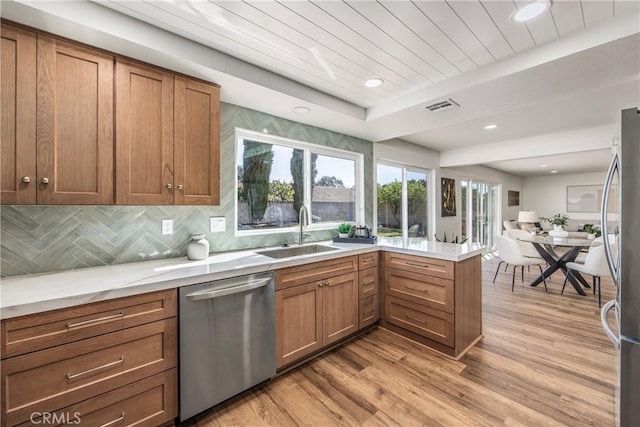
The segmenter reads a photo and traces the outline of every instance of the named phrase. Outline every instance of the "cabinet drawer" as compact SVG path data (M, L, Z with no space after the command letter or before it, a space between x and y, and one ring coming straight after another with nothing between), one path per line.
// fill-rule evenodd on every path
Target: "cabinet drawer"
M378 268L372 268L368 269L359 271L359 298L361 299L378 293L379 273Z
M380 308L379 307L379 294L373 294L359 300L359 330L374 323L379 319Z
M454 344L454 315L441 311L428 308L421 305L390 296L385 297L385 298L385 317L388 322L401 327L432 340L452 347Z
M275 275L275 289L279 290L307 283L357 271L357 256L352 256L323 261L292 267L276 270Z
M359 270L362 270L370 268L377 267L378 266L379 252L375 251L377 252L372 252L358 255L358 265Z
M385 252L385 268L398 268L421 274L448 279L454 279L454 263L450 261L418 256L388 252Z
M177 369L174 369L155 375L68 407L56 411L49 417L47 422L41 417L35 418L20 425L20 427L32 426L38 424L53 426L73 424L75 423L90 426L142 426L155 427L173 420L177 415Z
M176 289L157 292L93 303L71 308L67 308L38 314L6 319L1 322L1 333L2 337L1 346L2 358L5 358L75 341L175 316L177 311Z
M9 424L26 421L32 412L49 412L79 402L176 366L177 340L177 319L173 318L147 324L3 360L2 365L2 400L4 420Z
M385 294L393 296L429 306L433 308L446 311L450 313L454 312L454 281L392 268L387 268L384 273L385 277Z

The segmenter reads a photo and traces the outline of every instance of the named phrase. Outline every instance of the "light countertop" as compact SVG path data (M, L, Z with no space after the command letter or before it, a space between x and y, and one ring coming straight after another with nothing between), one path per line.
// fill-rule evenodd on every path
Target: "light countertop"
M340 249L338 250L277 259L258 254L265 249L255 249L211 255L207 259L199 261L189 261L185 257L88 268L44 274L19 276L0 280L0 318L8 318L116 298L178 287L236 276L261 272L308 263L381 250L398 252L454 261L460 261L481 254L484 248L476 244L452 244L413 239L403 242L401 238L380 238L377 245L325 242L318 243Z

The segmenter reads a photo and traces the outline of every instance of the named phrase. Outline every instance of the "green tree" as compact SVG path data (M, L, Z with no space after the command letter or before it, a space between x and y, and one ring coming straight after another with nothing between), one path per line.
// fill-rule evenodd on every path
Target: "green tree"
M272 149L272 145L249 140L244 140L243 163L243 193L247 200L251 219L256 223L262 221L267 208L269 188L269 180L274 154Z
M304 151L299 149L294 149L292 155L290 162L290 170L293 180L293 207L295 212L299 212L304 200ZM316 166L317 154L311 154L311 182L314 183L317 175L317 170Z
M411 180L407 182L408 212L412 215L416 214L417 209L424 205L427 196L426 191L426 180Z
M399 220L398 213L401 207L402 188L402 184L397 181L392 182L384 184L377 184L377 196L378 204L386 204L390 208L393 215L396 220Z
M294 200L293 193L294 195L293 184L288 182L277 180L272 180L269 186L269 201L280 202L291 202Z
M334 176L328 177L330 176L323 176L314 184L317 186L326 187L345 188L343 181L339 179Z
M391 210L395 219L400 220L398 216L402 203L402 183L397 181L381 185L378 183L377 190L378 204L386 204ZM416 210L425 204L426 200L426 180L412 180L407 182L408 213L415 216Z

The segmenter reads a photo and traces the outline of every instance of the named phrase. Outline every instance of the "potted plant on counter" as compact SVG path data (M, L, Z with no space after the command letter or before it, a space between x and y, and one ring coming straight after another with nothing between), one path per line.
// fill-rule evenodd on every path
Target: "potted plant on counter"
M352 227L351 224L347 223L342 223L338 225L338 230L339 238L348 238Z
M597 230L597 227L593 225L589 224L586 224L583 229L587 234L587 238L591 240L595 239Z

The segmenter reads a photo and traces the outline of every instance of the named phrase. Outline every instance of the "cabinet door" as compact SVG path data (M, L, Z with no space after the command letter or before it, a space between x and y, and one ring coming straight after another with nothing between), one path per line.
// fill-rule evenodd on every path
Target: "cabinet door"
M322 298L323 282L319 281L277 291L275 300L276 310L276 340L277 368L287 365L305 356L314 352L322 347Z
M113 204L113 57L91 49L83 48L38 34L37 105L37 203L42 204Z
M332 277L323 281L323 345L325 346L341 339L358 330L358 282L356 273L350 273L344 275Z
M174 177L175 192L174 203L181 205L218 205L220 201L219 189L220 185L220 159L219 88L212 84L208 84L176 76L174 81L175 85L175 128L174 151L175 179Z
M36 200L36 176L35 163L36 141L36 34L3 24L1 29L0 64L1 103L0 108L1 119L0 126L0 204L34 204ZM24 177L31 182L22 182Z
M174 191L173 168L173 75L168 72L118 59L116 66L116 204L167 205L173 204Z

